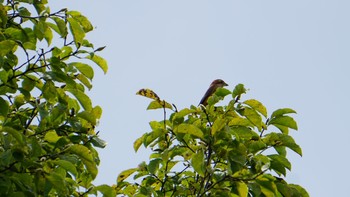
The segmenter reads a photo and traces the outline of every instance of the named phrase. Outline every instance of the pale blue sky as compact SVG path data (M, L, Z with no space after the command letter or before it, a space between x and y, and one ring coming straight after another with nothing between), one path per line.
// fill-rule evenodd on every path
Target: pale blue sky
M177 105L179 109L197 104L213 79L222 78L229 84L231 90L238 83L242 83L251 90L244 98L256 98L265 104L270 113L276 109L286 107L294 108L298 113L295 117L299 125L299 130L291 134L303 149L304 157L292 153L288 156L292 164L292 171L286 176L289 182L299 184L306 188L312 197L344 196L347 191L350 174L348 167L349 161L350 118L349 114L350 54L350 0L300 0L286 1L276 0L254 1L220 0L216 1L194 0L178 0L174 1L158 0L121 1L111 0L80 0L72 1L62 0L52 5L56 7L66 7L80 11L88 17L96 28L88 37L97 46L108 46L101 54L109 62L109 72L105 76L97 69L93 89L90 93L94 104L102 106L104 112L98 128L100 135L109 143L106 148L100 150L101 163L96 184L106 183L113 184L120 171L137 166L142 160L148 160L148 153L142 147L140 152L134 154L133 145L134 140L149 130L148 122L152 120L161 120L162 114L156 111L145 111L150 100L134 95L140 88L151 88L161 97Z

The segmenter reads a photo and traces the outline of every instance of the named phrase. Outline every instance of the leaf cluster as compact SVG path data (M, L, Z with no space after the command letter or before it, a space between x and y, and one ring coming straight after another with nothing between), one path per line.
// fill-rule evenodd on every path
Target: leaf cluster
M290 129L297 130L297 124L290 114L297 113L293 110L288 108L277 109L269 117L266 107L256 99L241 100L241 95L247 92L243 84L239 84L231 91L220 87L209 99L207 106L193 106L178 111L174 105L166 104L153 91L146 89L140 90L137 94L153 99L148 109L164 109L164 120L150 122L151 131L143 135L135 141L134 146L136 152L142 145L151 149L150 161L141 163L138 167L125 170L118 175L116 189L119 194L130 196L238 196L242 197L253 196L280 196L291 197L302 196L307 197L308 193L301 186L287 183L284 178L291 169L291 164L287 157L288 149L302 156L302 150L289 133ZM221 106L218 102L231 95L231 100L227 105ZM166 109L173 110L168 119L165 115ZM132 175L137 182L133 183L128 181ZM159 103L156 108L154 103Z
M99 138L95 128L101 116L102 110L99 106L93 106L90 98L86 95L86 91L92 88L92 80L94 76L94 71L92 65L98 65L104 72L108 72L106 60L94 53L101 51L105 47L95 48L85 37L86 33L92 31L93 27L87 18L79 12L63 9L52 12L46 0L10 0L1 2L0 7L0 173L0 196L80 196L100 192L113 197L113 191L110 187L102 186L95 187L92 183L98 172L99 159L96 147L103 148L106 143Z

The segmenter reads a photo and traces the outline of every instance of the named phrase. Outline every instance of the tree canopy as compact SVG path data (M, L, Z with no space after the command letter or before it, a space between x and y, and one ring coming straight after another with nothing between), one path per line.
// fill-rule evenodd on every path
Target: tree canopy
M289 133L291 129L297 131L297 124L291 115L296 112L289 108L283 108L273 111L269 116L266 108L260 101L253 99L241 100L242 95L246 93L245 85L239 84L231 91L220 87L213 96L209 97L207 106L185 108L178 111L175 106L161 99L152 90L142 89L137 94L153 99L147 109L163 109L164 115L163 120L150 122L151 131L143 135L135 141L134 146L135 152L143 145L151 149L150 161L141 163L138 167L122 171L118 177L117 192L131 196L237 196L241 197L254 196L260 196L273 197L277 196L292 197L308 196L306 190L299 185L287 183L284 178L291 169L291 164L287 157L288 149L302 156L302 150ZM232 97L228 105L219 105L219 101L229 95ZM138 182L128 182L130 175ZM165 116L168 109L172 111L169 117Z
M99 138L95 129L102 112L102 108L93 105L90 99L86 94L87 90L92 88L91 82L94 76L93 66L96 65L107 73L107 63L103 58L97 55L104 47L97 48L85 38L86 34L93 30L93 26L86 17L79 12L66 9L51 10L47 0L1 0L0 11L0 144L0 196L80 196L86 194L95 194L99 191L105 194L113 195L113 190L105 185L95 187L91 184L98 172L99 157L95 147L105 147L105 142Z
M0 196L84 196L101 194L105 196L239 196L284 196L288 197L301 196L308 197L307 191L298 185L287 183L284 178L292 167L287 157L288 149L302 156L302 150L289 133L290 129L297 130L297 124L291 115L296 112L288 107L276 110L269 115L264 105L255 99L240 100L246 89L241 83L231 90L220 88L210 97L206 106L193 106L179 110L174 105L162 100L150 89L141 89L137 94L153 99L147 109L163 109L164 116L162 120L150 122L151 131L146 133L136 140L134 144L135 152L143 145L152 150L149 162L143 162L137 167L128 169L120 173L115 185L94 185L93 182L98 173L99 157L96 148L104 148L106 144L99 136L95 129L102 114L101 107L94 105L86 93L92 88L95 67L99 67L105 74L108 68L106 60L97 54L105 47L95 47L85 36L94 29L88 18L79 12L67 9L50 10L47 0L7 0L0 3L0 175ZM232 99L227 105L220 105L219 101L231 94Z

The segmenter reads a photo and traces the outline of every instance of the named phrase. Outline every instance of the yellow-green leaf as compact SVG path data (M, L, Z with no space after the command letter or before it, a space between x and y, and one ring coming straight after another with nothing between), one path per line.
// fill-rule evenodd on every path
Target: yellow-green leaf
M245 101L244 102L244 103L251 107L260 113L264 116L267 117L267 112L266 108L261 102L254 99L250 99Z
M136 171L137 171L137 168L130 168L132 169L125 170L121 172L118 176L117 181L117 183L119 183L123 181Z
M81 45L85 36L85 32L78 22L73 18L70 17L66 20L68 20L70 29L72 33L75 44L78 48Z
M248 187L245 183L241 181L237 181L236 184L238 193L240 197L247 197L248 195Z
M180 124L175 130L175 132L180 133L186 134L190 134L197 137L202 138L203 138L203 132L197 127L191 124L190 124L182 123L184 124Z
M106 74L108 70L108 66L107 61L103 58L97 55L91 55L87 56L87 59L89 59L96 63L103 71Z
M269 122L270 125L283 126L296 130L298 129L296 121L291 117L289 116L279 116L272 118Z
M192 157L191 162L193 168L199 175L203 177L205 173L205 169L204 152L201 150L200 150Z
M215 135L216 132L221 130L225 125L225 121L226 123L225 119L223 119L220 117L218 117L214 122L212 128L212 135Z
M0 56L4 56L8 53L12 51L16 44L14 41L10 40L3 40L5 41L1 41L0 44Z
M257 111L253 109L248 107L245 107L244 110L243 115L250 121L260 130L262 127L262 119L260 115L256 112Z

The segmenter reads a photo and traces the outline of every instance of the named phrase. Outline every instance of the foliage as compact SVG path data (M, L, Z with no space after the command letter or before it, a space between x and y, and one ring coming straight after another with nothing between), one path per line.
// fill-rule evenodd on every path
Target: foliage
M99 157L95 147L104 148L105 142L98 137L95 129L102 112L100 106L93 106L91 100L86 94L86 90L92 88L91 82L94 76L92 64L97 64L104 72L108 71L106 61L94 53L101 51L104 47L95 49L93 45L85 38L85 34L93 30L93 27L87 18L79 12L66 9L51 12L47 0L1 0L0 11L0 171L0 196L81 196L87 194L95 194L99 191L107 196L114 196L114 191L109 186L103 185L95 187L91 184L98 172Z
M132 168L124 171L119 174L116 187L117 193L129 196L238 196L242 197L251 196L264 196L307 197L308 193L301 186L287 183L283 178L291 168L291 164L287 158L287 148L302 156L302 151L289 134L290 129L297 130L297 124L290 115L294 110L286 108L276 110L269 117L265 107L262 103L254 99L241 101L241 95L247 92L243 85L239 83L232 92L222 88L218 89L214 95L210 97L207 106L185 108L179 111L173 106L162 100L152 91L148 89L142 89L137 94L153 99L147 109L164 109L164 119L160 121L150 121L151 132L146 133L134 142L134 148L136 152L142 144L146 147L150 147L152 151L149 163L143 162L136 168ZM221 99L232 94L232 99L227 106L221 106L217 104ZM127 181L132 174L138 183L131 183ZM166 109L174 110L166 119Z

